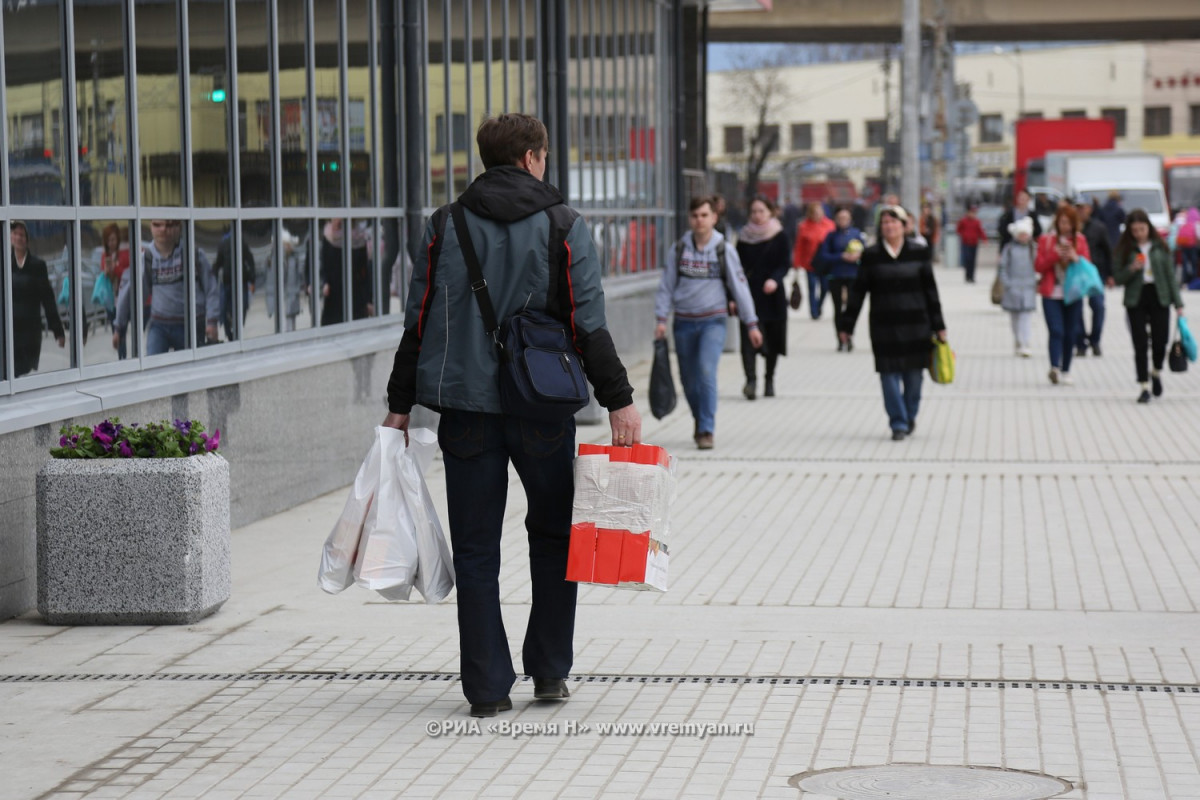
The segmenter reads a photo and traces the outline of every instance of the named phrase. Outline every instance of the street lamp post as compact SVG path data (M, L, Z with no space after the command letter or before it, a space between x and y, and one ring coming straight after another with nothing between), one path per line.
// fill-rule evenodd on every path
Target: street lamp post
M998 55L1004 55L1012 60L1017 71L1018 79L1018 116L1023 118L1025 111L1025 85L1023 69L1023 65L1020 59L1020 46L1014 46L1013 51L1008 53L999 46L995 46L993 52Z

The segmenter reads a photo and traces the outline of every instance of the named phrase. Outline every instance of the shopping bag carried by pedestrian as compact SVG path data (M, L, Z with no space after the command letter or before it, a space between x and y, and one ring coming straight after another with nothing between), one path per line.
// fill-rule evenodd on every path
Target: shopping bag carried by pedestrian
M677 396L670 365L669 345L665 337L654 341L654 355L652 364L649 395L651 412L656 419L661 419L673 411L677 402Z
M1063 282L1063 299L1065 304L1071 304L1088 297L1104 295L1104 284L1095 265L1085 258L1079 258L1068 266Z
M432 498L424 478L438 449L436 432L421 427L409 432L409 442L398 466L400 487L415 528L418 565L414 586L427 603L435 603L445 598L454 586L455 578L451 553Z
M803 300L803 293L798 278L793 278L792 284L789 295L789 305L792 310L800 310Z
M1004 290L1004 286L998 274L991 285L991 302L995 305L1001 305L1003 300Z
M353 569L357 559L359 543L368 513L373 503L378 486L381 445L380 437L376 435L373 443L358 472L342 512L325 543L322 553L318 576L318 582L321 589L330 594L341 592L354 582Z
M944 384L950 384L954 380L956 368L956 355L947 342L943 342L935 336L932 341L932 349L930 357L929 371L931 378L935 383Z
M1198 355L1197 343L1190 330L1190 326L1186 318L1179 316L1177 322L1178 337L1181 342L1188 361L1196 362Z
M96 276L91 300L93 305L101 307L110 313L115 311L115 300L113 287L111 281L107 275L101 273Z
M1187 371L1188 367L1188 362L1181 339L1176 338L1170 348L1168 355L1168 364L1170 371L1178 373Z

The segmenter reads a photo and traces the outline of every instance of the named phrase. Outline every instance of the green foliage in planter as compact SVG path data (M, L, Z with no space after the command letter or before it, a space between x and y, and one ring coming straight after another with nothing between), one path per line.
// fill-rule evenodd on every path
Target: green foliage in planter
M156 423L124 425L115 417L90 428L80 425L63 427L60 431L59 447L51 448L50 453L53 458L172 458L199 455L215 452L219 446L220 434L218 429L210 436L198 420L185 421L176 419L173 424L164 420Z

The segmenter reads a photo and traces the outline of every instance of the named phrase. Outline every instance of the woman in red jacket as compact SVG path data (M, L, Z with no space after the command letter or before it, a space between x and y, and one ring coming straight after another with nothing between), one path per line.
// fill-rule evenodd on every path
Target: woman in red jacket
M815 262L815 255L828 234L837 228L835 223L826 216L820 202L809 203L805 218L799 223L793 252L792 263L795 268L805 270L808 275L809 300L811 317L815 320L820 317L825 296L828 292L829 276L827 271L823 273Z
M1069 371L1074 350L1073 345L1082 326L1082 302L1078 301L1068 304L1064 302L1063 283L1068 266L1079 258L1091 259L1086 239L1081 232L1077 215L1070 204L1062 204L1057 208L1050 231L1039 238L1035 268L1040 277L1038 288L1049 333L1049 351L1051 367L1048 379L1054 384L1072 385Z

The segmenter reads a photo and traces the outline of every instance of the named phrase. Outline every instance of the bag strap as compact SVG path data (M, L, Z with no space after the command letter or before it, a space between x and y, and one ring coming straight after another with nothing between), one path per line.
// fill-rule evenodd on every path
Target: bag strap
M456 236L463 254L466 264L472 292L480 310L486 334L490 337L499 351L503 354L504 348L498 333L499 326L479 261L467 228L464 210L458 201L450 205L450 213L454 224Z

